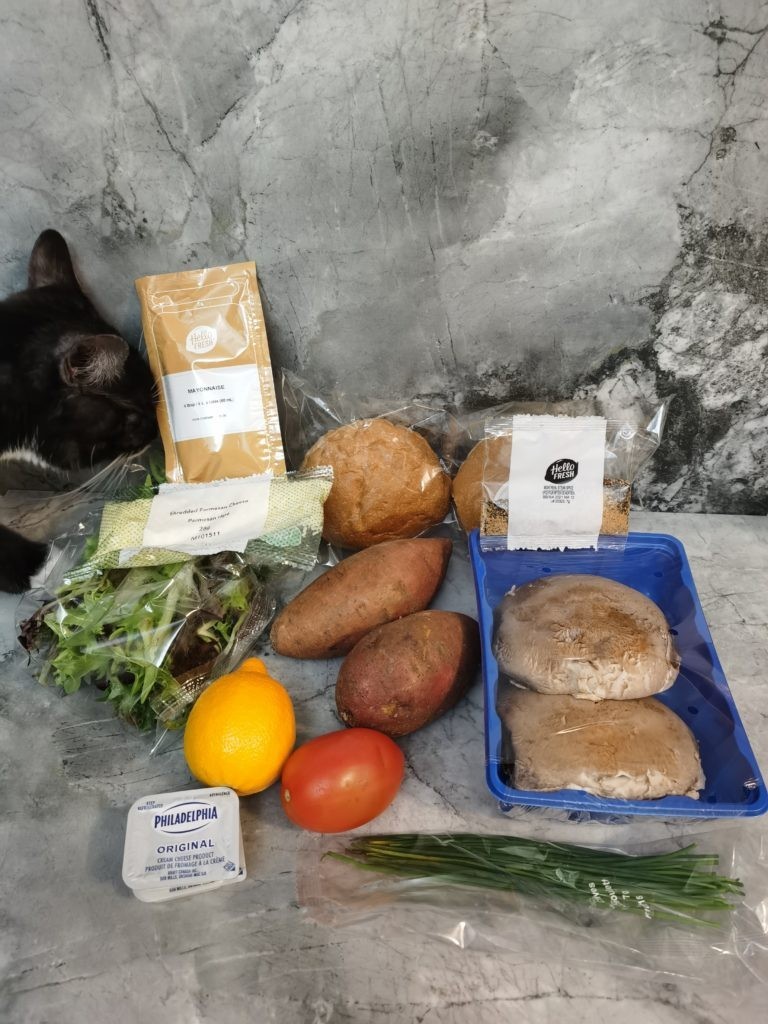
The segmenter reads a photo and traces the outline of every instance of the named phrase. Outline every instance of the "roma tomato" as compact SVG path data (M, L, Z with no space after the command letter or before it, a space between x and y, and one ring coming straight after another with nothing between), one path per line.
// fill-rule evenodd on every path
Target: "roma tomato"
M293 823L307 830L324 833L342 832L359 827L381 814L393 800L402 782L405 766L404 755L394 741L382 733L366 728L350 728L324 735L308 741L290 755L283 769L281 781L281 803L286 814Z

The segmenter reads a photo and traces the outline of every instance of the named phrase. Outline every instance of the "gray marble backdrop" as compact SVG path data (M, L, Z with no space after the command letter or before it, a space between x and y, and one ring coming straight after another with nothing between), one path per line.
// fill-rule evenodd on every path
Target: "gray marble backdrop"
M274 361L328 386L341 377L348 388L374 394L435 396L476 406L510 397L565 397L577 390L677 395L666 440L638 492L652 508L768 512L767 378L768 312L768 4L748 0L275 0L2 0L0 8L0 289L20 287L30 246L39 229L55 225L70 239L85 280L105 310L129 336L138 336L138 306L131 282L140 274L253 258L259 265Z

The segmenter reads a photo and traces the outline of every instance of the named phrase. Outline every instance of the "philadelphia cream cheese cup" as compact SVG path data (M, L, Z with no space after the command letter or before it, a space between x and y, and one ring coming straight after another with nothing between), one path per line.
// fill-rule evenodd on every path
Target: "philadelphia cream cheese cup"
M165 888L138 890L133 890L133 895L142 902L153 903L176 899L195 895L224 887L244 880L247 874L245 866L244 850L241 835L240 842L240 849L241 867L236 877L226 880L195 884L178 884Z
M242 854L238 796L226 786L152 795L140 798L131 806L128 816L122 874L125 884L135 892L176 889L181 886L200 886L237 880L245 866Z

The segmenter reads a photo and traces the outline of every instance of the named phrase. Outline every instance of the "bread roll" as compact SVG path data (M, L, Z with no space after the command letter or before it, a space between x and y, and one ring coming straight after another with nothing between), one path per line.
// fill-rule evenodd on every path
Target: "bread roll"
M365 548L384 541L414 537L443 519L449 507L450 481L428 443L417 432L378 418L356 421L327 433L308 452L302 465L302 470L329 464L334 472L333 486L324 507L324 538L333 544L352 549Z
M483 440L476 444L460 467L452 483L452 495L458 519L462 528L468 532L480 527L483 501L483 479L499 482L507 480L509 475L511 452L511 435L503 435Z
M673 712L653 698L625 701L584 702L567 695L545 695L511 687L501 700L499 710L510 734L514 758L514 786L523 790L579 789L600 796L631 800L656 799L671 795L683 795L697 800L704 781L696 740L684 722Z
M567 694L592 700L623 700L648 696L669 689L678 674L679 662L665 616L653 602L634 589L600 576L566 574L537 579L514 589L501 601L494 651L501 670L517 682L541 693Z
M493 509L483 525L483 506L495 489L499 489L509 479L511 456L512 432L481 440L470 451L452 481L452 496L459 524L466 532L481 528L489 535L507 535L507 515L506 508ZM631 481L615 478L605 478L603 484L603 516L600 528L600 534L619 535L626 534L628 530L631 496Z

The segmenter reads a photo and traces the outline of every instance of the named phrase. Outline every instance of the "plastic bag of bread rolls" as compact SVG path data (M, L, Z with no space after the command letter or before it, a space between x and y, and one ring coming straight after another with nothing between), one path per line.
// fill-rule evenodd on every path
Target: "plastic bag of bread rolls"
M450 476L434 448L447 432L448 413L421 403L398 403L369 397L357 398L338 390L324 397L315 395L307 384L289 371L283 371L281 383L286 449L291 465L306 471L321 466L332 466L334 483L325 507L324 540L337 547L356 551L386 541L414 537L443 521L450 508Z
M632 484L642 466L648 461L660 444L668 408L668 400L656 406L638 402L626 411L596 400L581 399L555 403L512 403L453 418L443 444L444 455L459 466L452 482L452 498L458 521L465 530L480 529L489 546L493 546L492 538L499 538L499 545L507 535L507 502L515 500L508 487L512 440L512 419L514 415L603 416L607 419L603 491L603 516L600 531L602 544L621 544L628 531ZM605 539L616 538L615 543Z

